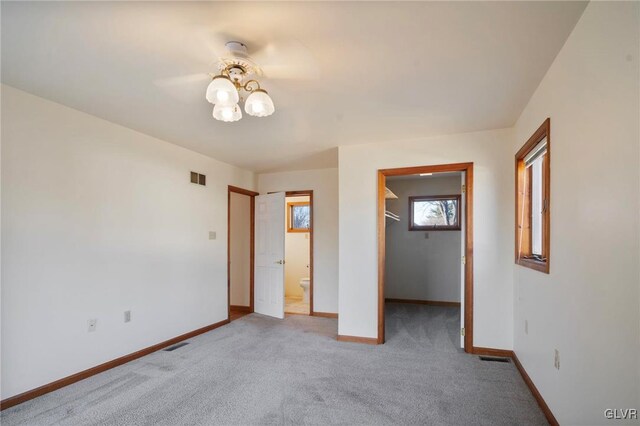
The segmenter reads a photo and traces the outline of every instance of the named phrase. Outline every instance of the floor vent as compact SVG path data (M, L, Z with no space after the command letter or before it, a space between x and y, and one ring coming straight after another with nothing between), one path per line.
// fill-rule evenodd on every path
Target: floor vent
M495 362L508 363L510 362L509 358L501 357L479 356L481 357L479 357L481 361L488 361Z
M182 342L164 349L164 351L173 351L182 347L189 344L188 342Z

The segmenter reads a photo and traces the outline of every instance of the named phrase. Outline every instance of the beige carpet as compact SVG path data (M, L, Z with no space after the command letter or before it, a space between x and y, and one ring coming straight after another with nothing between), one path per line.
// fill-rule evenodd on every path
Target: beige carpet
M459 325L459 309L427 306L387 305L387 344L375 346L336 341L337 319L293 315L281 320L252 313L212 331L188 340L189 344L171 352L162 350L4 411L0 415L2 426L64 425L68 426L289 425L313 424L388 425L546 425L546 421L536 402L513 364L483 361L458 349L459 336L451 332Z

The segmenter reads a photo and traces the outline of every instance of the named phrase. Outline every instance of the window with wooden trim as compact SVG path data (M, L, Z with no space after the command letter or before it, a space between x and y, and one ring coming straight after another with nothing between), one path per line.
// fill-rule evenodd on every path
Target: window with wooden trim
M515 260L517 264L543 272L549 273L550 247L550 121L548 117L545 121L517 153L515 158L516 172L516 217Z
M460 195L442 195L438 196L413 196L409 197L409 231L442 230L460 230Z
M289 202L287 205L287 232L310 232L311 220L310 202Z

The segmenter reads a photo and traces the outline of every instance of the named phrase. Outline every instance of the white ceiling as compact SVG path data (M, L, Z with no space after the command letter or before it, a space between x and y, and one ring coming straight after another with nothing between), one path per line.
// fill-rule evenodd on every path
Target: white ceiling
M4 83L227 162L256 171L329 167L337 165L337 145L387 141L512 126L576 23L587 3L581 2L337 2L258 2L1 2L2 79ZM173 77L215 71L216 54L226 38L247 42L250 51L273 45L294 45L312 70L317 71L317 78L261 80L276 104L276 113L268 118L245 117L238 123L221 123L211 118L211 106L204 98L207 79L166 85L157 84Z

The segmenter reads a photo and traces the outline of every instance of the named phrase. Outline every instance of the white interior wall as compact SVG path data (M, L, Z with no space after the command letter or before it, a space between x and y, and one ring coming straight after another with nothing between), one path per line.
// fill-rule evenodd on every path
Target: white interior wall
M385 278L385 297L390 298L419 300L460 302L461 258L460 254L462 232L458 230L434 231L409 231L409 211L408 196L452 195L461 193L461 179L459 175L439 177L435 175L430 177L397 180L387 179L387 187L393 191L398 198L387 200L387 210L400 215L400 222L390 221L386 229Z
M2 85L2 302L2 365L1 398L6 398L198 328L227 319L227 184L252 189L253 174L210 158L9 87ZM207 175L207 186L191 185L188 173L193 170ZM88 321L97 318L97 331L88 332ZM124 323L124 310L132 310L132 322ZM208 239L210 230L218 233L215 240Z
M512 128L428 138L339 147L339 234L339 334L376 338L377 332L377 169L468 162L474 162L474 320L474 342L476 346L512 349L513 220L513 158L509 149L513 142Z
M550 275L514 265L515 286L514 293L514 349L531 378L561 424L605 424L604 408L640 408L640 352L639 273L640 150L639 57L640 2L591 2L515 126L516 136L512 150L512 156L547 117L551 118L551 245ZM554 369L554 348L560 351L560 370ZM523 325L528 320L528 335Z
M250 306L250 274L251 266L250 262L251 244L251 197L247 195L231 192L230 195L230 244L230 301L231 305Z
M260 193L279 191L313 190L314 204L313 220L314 232L314 294L314 311L334 313L338 312L338 169L323 169L259 174L257 178L258 182L258 189Z

